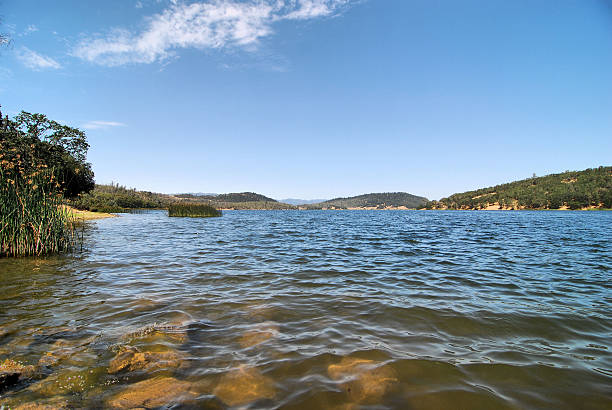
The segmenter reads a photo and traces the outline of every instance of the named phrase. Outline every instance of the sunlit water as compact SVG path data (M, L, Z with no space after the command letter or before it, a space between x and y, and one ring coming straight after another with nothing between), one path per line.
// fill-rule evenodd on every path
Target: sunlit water
M3 392L0 403L11 408L31 402L70 407L194 407L313 408L498 409L503 408L612 409L612 212L282 211L228 211L219 219L168 218L163 210L91 222L85 233L85 251L74 256L0 260L0 358L36 366L36 375ZM134 347L149 355L117 371L117 356ZM153 379L159 400L149 400L135 393Z

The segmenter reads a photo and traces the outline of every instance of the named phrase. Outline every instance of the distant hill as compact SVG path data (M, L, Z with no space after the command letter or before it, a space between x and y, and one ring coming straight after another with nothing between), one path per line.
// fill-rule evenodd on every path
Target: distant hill
M307 200L301 199L287 198L289 199L283 199L278 201L284 203L285 203L293 205L302 205L313 204L323 202L327 200L325 199L321 199Z
M325 208L336 208L340 209L355 208L378 208L395 207L418 208L422 207L428 202L427 198L418 196L403 192L392 192L390 193L374 193L345 198L338 198L321 202L320 203L308 205L308 208L316 209Z
M173 196L180 197L203 197L201 196L215 197L219 194L215 193L206 193L198 192L196 193L182 193L176 194Z
M612 166L602 167L577 171L567 171L563 173L531 178L467 192L454 194L448 197L426 203L426 208L431 209L555 209L612 208Z
M270 202L279 202L274 199L267 197L263 195L251 192L245 192L241 193L236 193L220 194L214 197L214 200L222 202L255 202L259 201Z
M269 197L259 194L251 192L243 192L241 193L231 193L212 195L202 195L198 196L192 195L181 195L177 197L185 201L192 202L202 202L207 203L217 208L226 209L266 209L270 210L279 209L296 209L293 205L283 203Z
M69 203L79 209L109 212L124 212L130 209L147 208L166 208L170 205L177 202L200 203L207 203L217 208L228 209L297 209L293 205L282 203L263 195L248 192L242 193L233 193L218 195L183 194L171 195L141 191L124 187L117 184L97 185L92 192L83 195Z

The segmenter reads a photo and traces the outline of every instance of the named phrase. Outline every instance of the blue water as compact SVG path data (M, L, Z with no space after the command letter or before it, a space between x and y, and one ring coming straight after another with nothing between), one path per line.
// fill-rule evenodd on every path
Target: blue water
M188 398L172 398L165 406L287 408L321 408L350 407L431 409L436 408L612 408L612 233L611 212L513 211L228 211L220 218L168 218L163 210L95 221L86 228L84 253L43 259L0 260L0 360L8 358L35 365L42 356L55 353L59 339L68 353L37 377L3 393L7 405L58 400L73 406L106 406L136 383L162 377L190 383ZM109 374L108 365L127 344L143 351L169 350L181 355L182 365ZM89 374L82 386L51 389L32 388L80 371ZM157 340L132 333L159 326Z

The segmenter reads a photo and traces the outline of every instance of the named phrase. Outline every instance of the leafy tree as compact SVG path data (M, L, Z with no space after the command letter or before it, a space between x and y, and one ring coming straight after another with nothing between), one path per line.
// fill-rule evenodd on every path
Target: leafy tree
M9 122L7 129L1 129L0 136L6 160L16 164L18 169L25 172L30 168L41 165L52 170L60 186L62 193L67 197L74 197L83 192L90 192L94 187L94 175L90 164L86 162L86 154L89 147L85 135L81 130L63 125L48 119L44 114L32 114L23 111Z
M9 130L18 132L22 135L26 135L47 143L61 147L78 161L85 162L87 152L90 146L87 142L84 132L76 128L70 127L49 119L43 114L34 113L34 114L23 111L9 123Z

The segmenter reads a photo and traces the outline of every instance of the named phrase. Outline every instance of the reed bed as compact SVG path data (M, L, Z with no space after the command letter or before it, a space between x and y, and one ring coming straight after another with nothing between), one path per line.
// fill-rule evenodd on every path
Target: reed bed
M71 250L76 242L74 222L66 208L62 206L63 197L51 171L44 166L38 167L35 171L25 174L11 161L3 160L0 155L1 164L0 173L0 256L21 256L40 255Z
M214 207L208 204L187 204L180 203L176 204L169 205L168 210L168 217L220 217L222 214L222 212Z

